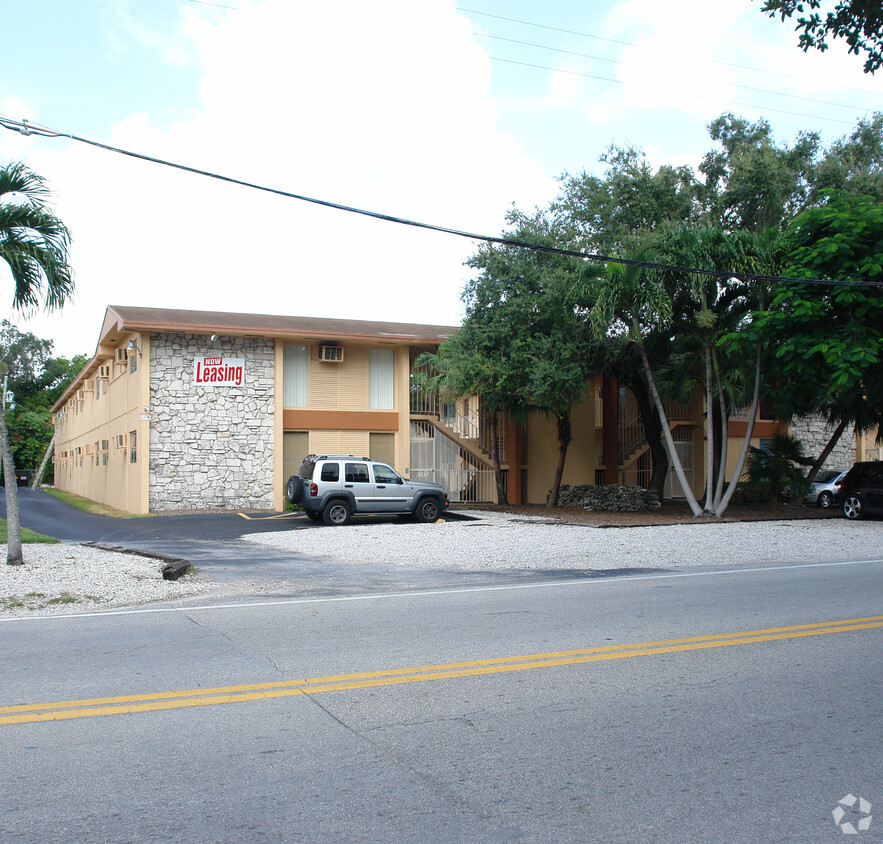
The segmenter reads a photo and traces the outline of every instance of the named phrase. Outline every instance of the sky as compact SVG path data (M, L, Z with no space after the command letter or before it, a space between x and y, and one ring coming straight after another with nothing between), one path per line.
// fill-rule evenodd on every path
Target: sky
M203 170L318 199L471 232L499 235L512 206L529 212L554 200L562 174L604 173L600 158L611 145L642 148L652 164L696 165L713 145L706 127L723 112L769 122L778 141L792 143L801 131L818 131L826 145L850 133L857 120L883 109L883 73L864 75L861 60L836 40L826 53L800 51L792 25L762 15L759 0L462 0L338 0L334 3L273 0L4 0L0 65L0 115ZM0 129L0 162L23 161L47 180L53 210L71 230L76 293L60 312L22 315L11 310L12 282L0 265L0 317L53 343L56 355L94 354L106 306L121 305L456 325L464 316L460 295L471 271L464 263L478 249L477 241L363 217L151 164L63 138L28 137Z

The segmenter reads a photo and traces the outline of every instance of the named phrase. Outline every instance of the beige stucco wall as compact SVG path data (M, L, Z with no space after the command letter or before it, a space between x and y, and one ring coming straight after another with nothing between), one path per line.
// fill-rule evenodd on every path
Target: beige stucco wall
M553 481L558 461L557 426L555 421L543 415L532 415L528 422L526 437L526 449L527 479L526 496L528 504L545 504ZM571 485L594 484L595 470L598 465L598 449L595 424L595 400L590 398L574 408L571 415L572 441L568 448L562 483ZM509 471L520 471L520 467L512 467Z
M56 419L57 440L55 451L56 487L127 512L142 514L147 512L146 469L149 450L147 424L140 417L149 393L146 374L148 370L149 344L138 342L142 347L142 357L138 358L136 371L131 373L128 359L118 362L113 358L97 361L83 388L70 398ZM135 462L131 460L132 432L136 433ZM116 437L123 437L124 447L118 447ZM108 377L99 376L103 367ZM125 348L128 337L119 347ZM102 448L106 441L107 451Z
M281 408L291 412L281 414L283 423L277 440L280 444L285 431L307 431L310 453L338 453L369 456L371 433L392 433L394 438L394 466L402 474L410 462L409 351L406 346L392 347L376 344L357 344L348 340L344 345L344 356L342 362L325 362L319 360L317 344L309 344L308 403L306 408ZM394 355L394 407L380 410L380 414L395 414L395 429L371 427L370 416L379 412L369 407L369 353L372 348L392 348ZM281 374L282 349L285 344L298 342L287 340L278 344L277 358L280 405L282 401ZM345 427L341 424L342 418L350 420Z

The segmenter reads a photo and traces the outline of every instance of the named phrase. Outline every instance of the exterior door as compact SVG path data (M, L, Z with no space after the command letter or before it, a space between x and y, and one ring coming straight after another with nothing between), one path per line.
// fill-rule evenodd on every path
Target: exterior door
M370 477L368 464L363 462L345 462L344 467L344 489L352 493L354 497L357 511L362 512L370 512L377 509L374 503L375 495L375 486Z
M382 464L373 464L372 468L374 475L375 499L371 508L377 511L403 511L407 510L409 489L398 474L389 466Z

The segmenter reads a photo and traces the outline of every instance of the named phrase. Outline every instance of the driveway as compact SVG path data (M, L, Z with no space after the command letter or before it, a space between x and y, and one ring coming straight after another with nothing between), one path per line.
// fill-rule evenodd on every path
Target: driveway
M446 586L459 581L455 576L420 576L404 580L391 574L385 567L363 566L341 566L340 562L320 554L308 554L242 541L242 537L252 534L293 530L332 530L322 525L316 525L301 513L267 513L255 514L234 512L155 516L142 518L117 518L86 513L43 491L18 488L22 526L67 543L92 543L138 553L186 559L215 581L252 580L297 583L299 593L323 594ZM406 525L399 518L368 517L353 520L353 524L386 521L392 530ZM6 515L5 489L0 486L0 514ZM487 578L498 583L498 577Z
M20 487L18 491L22 526L67 543L93 542L105 546L117 546L124 550L187 559L219 580L234 579L240 576L287 578L292 576L293 556L239 541L241 537L254 533L311 527L312 523L301 514L247 514L233 513L170 515L139 518L113 518L84 512L43 491ZM6 517L6 490L0 490L0 509ZM308 564L300 560L299 569Z

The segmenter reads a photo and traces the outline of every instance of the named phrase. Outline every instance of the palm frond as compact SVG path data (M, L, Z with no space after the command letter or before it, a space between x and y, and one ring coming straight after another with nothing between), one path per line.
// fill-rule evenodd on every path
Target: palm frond
M73 273L68 263L68 251L70 244L70 233L63 223L49 211L45 204L48 193L42 178L21 163L13 163L0 168L0 258L9 268L15 285L12 306L15 310L23 311L37 307L42 300L48 311L60 307L71 297L74 287Z

